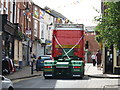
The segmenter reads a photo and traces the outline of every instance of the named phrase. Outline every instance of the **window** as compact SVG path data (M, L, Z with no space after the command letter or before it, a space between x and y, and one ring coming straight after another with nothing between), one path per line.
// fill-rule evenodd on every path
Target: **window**
M1 14L3 14L4 4L4 0L0 0L1 1L0 10L1 8L0 13Z
M44 24L41 24L41 39L44 39Z
M34 17L39 18L38 10L37 7L34 7Z
M16 22L17 14L16 16L17 12L16 14L17 11L16 10L17 8L15 4L15 12L14 16L15 14L14 19L14 23L16 23Z
M26 1L26 0L23 0L23 4L25 7Z
M17 23L19 23L19 22L20 10L21 9L17 8Z
M8 2L9 4L8 0L6 0L6 7L5 5L6 10L6 14L8 14L8 8L9 10L8 6ZM11 1L11 3L12 3L12 2Z
M13 1L11 0L10 3L10 22L12 22L13 18Z
M34 36L38 37L37 36L38 30L38 21L36 20L34 20Z
M2 13L7 14L8 14L8 0L3 0L3 10L4 12Z

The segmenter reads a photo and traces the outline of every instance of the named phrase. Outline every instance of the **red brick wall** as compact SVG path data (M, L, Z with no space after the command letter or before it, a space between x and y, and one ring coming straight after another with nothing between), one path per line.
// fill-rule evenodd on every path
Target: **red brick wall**
M95 52L93 53L98 52L96 51L100 48L98 44L95 39L95 35L94 32L88 32L86 33L85 34L85 42L88 41L89 46L88 51L90 51L91 53ZM89 55L88 58L88 62L91 62L91 55Z

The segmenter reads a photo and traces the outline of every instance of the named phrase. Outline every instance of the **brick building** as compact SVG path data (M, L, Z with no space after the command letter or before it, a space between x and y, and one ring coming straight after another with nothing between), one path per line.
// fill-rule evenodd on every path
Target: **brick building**
M86 51L87 53L86 58L87 56L86 60L87 58L87 62L92 62L91 57L92 53L96 53L99 48L100 50L100 47L96 40L95 41L95 37L96 35L94 30L95 26L89 26L85 27L86 32L85 33L85 38L84 36L85 40L85 44L88 40L88 44L89 46L87 51Z
M26 64L28 59L29 59L28 53L29 55L29 49L27 44L29 43L25 42L27 43L23 43L23 39L24 41L25 39L30 38L31 40L31 36L29 33L29 36L27 32L29 29L30 31L32 26L31 21L31 16L28 14L33 11L31 11L32 6L31 2L28 0L28 2L13 2L13 0L1 0L0 3L0 14L3 15L6 20L6 24L2 27L4 27L3 32L2 44L2 48L3 58L5 58L7 56L13 60L16 67L22 64L23 59L25 63L23 64ZM26 10L29 9L29 11ZM24 54L25 56L23 56ZM22 58L24 57L24 59Z
M20 67L25 66L30 64L31 58L30 59L31 52L36 53L34 54L40 55L41 53L39 52L44 52L45 55L46 53L45 49L46 50L48 50L48 53L51 49L51 43L50 45L52 38L52 30L55 22L56 23L65 23L65 20L68 19L61 14L56 11L52 10L49 10L45 8L44 9L37 5L32 2L30 1L32 0L23 0L23 2L15 2L18 0L0 0L0 14L2 17L2 23L4 17L4 26L2 25L0 26L5 28L3 28L2 39L2 55L4 59L7 56L13 60L15 68L16 67ZM39 49L42 48L44 49ZM43 50L45 51L42 51Z

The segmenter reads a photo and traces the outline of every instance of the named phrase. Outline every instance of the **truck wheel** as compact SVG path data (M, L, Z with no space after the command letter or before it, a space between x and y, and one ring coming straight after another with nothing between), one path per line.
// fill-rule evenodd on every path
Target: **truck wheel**
M83 71L81 76L80 79L83 79L84 75L84 71Z
M13 90L13 87L9 87L8 90Z
M51 79L53 77L46 77L46 76L43 78L47 79Z
M45 76L45 77L43 78L48 79L50 78Z
M83 79L83 76L81 76L80 79Z

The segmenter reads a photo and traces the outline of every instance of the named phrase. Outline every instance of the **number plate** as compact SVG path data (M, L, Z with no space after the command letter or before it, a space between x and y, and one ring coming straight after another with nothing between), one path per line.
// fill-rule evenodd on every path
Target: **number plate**
M58 66L55 68L68 68L68 66Z
M52 69L46 69L43 71L52 71Z
M74 71L81 71L78 69L74 69Z

